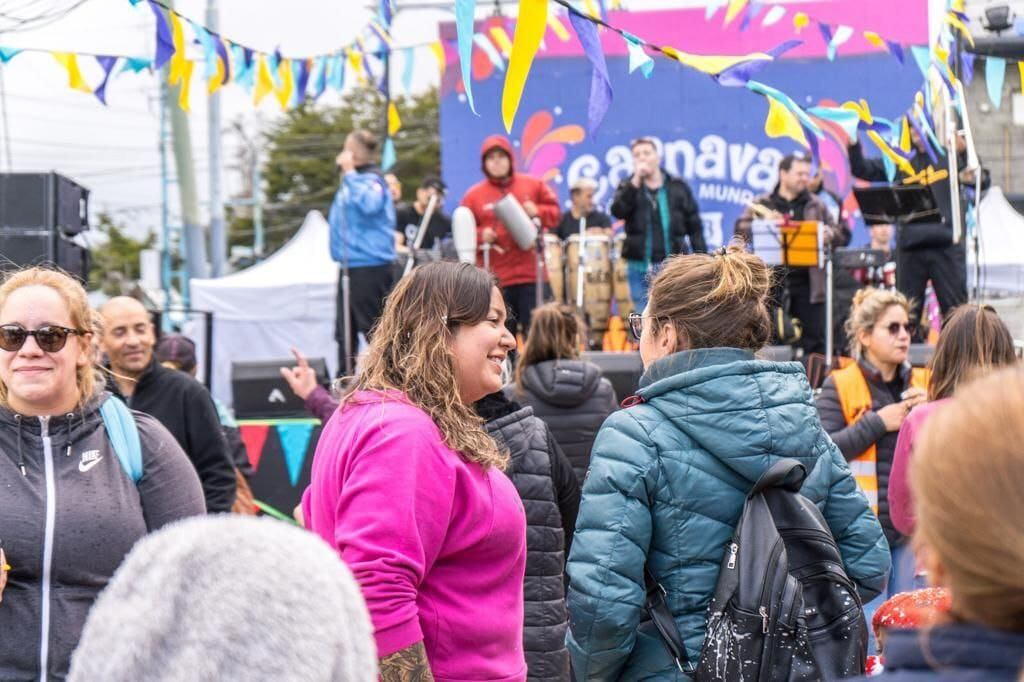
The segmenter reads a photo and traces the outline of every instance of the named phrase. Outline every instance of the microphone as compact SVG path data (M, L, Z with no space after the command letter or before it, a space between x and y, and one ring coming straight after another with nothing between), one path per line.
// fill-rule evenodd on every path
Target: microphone
M460 262L475 264L477 248L477 224L473 213L468 207L460 206L453 211L452 218L452 238Z

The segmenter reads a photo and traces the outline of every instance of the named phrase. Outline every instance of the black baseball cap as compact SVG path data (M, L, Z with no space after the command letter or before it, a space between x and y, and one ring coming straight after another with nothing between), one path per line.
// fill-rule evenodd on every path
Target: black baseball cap
M420 188L425 189L434 189L443 194L446 192L447 188L444 182L439 178L435 176L426 176L420 184Z

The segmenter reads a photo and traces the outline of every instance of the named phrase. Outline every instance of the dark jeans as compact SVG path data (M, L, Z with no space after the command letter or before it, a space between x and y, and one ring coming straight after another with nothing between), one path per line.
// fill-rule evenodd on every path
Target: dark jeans
M520 328L524 338L528 332L533 310L536 306L536 283L525 283L503 287L503 294L508 310L507 327L514 336L517 332ZM549 285L544 282L542 295L545 302L552 299L552 293Z
M826 312L824 303L810 303L811 289L808 268L789 270L784 280L790 296L790 312L792 316L800 320L802 324L802 335L796 346L804 350L805 357L812 353L824 354L826 349Z
M362 332L369 342L370 333L381 314L384 302L394 283L393 265L384 265L349 269L350 283L349 293L351 318L350 335L352 366L354 372L358 349L358 334ZM339 344L339 355L338 376L345 374L345 357L342 277L339 271L336 325L336 338Z
M945 247L902 250L897 253L897 287L912 303L911 318L920 322L923 303L927 282L931 279L943 317L957 306L968 301L965 245L962 243Z

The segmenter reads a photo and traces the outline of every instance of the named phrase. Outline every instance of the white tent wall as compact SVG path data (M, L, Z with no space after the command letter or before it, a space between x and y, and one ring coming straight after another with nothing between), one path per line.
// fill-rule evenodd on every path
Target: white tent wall
M1024 218L1009 203L1000 187L991 187L983 198L980 208L980 236L981 288L983 296L1011 296L1024 294ZM968 239L968 290L973 291L975 272L973 246Z
M324 357L332 374L336 368L338 349L335 332L338 267L329 256L329 226L319 211L311 211L294 237L268 259L247 269L219 279L191 280L191 297L194 310L213 312L212 394L229 406L233 403L231 384L231 366L233 362L273 360L291 358L290 349L295 347L309 357ZM200 330L184 330L196 340L199 358L205 358L203 335Z

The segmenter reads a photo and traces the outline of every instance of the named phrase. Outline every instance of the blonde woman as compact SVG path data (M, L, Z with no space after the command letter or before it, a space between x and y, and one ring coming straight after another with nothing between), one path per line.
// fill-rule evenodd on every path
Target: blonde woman
M508 462L473 410L473 403L502 387L502 364L516 343L505 325L506 305L492 275L471 265L443 262L424 265L402 280L387 300L359 377L324 429L313 461L312 480L301 505L306 525L334 547L359 581L372 619L383 680L438 680L513 681L527 678L522 641L526 530L524 510L515 486L502 471Z
M0 538L9 571L0 566L0 679L64 679L89 608L138 538L178 518L206 513L200 482L186 455L165 428L148 416L133 412L141 447L141 476L137 481L125 471L99 409L110 397L96 380L91 339L96 332L84 289L71 277L56 271L33 267L10 276L0 287L0 491Z
M1015 682L1024 664L1024 569L1024 457L1020 446L1024 439L1024 372L1006 367L964 387L927 422L916 444L910 475L916 498L917 524L913 542L932 584L949 590L952 602L949 622L919 631L890 631L886 636L884 680L901 681L958 681Z

